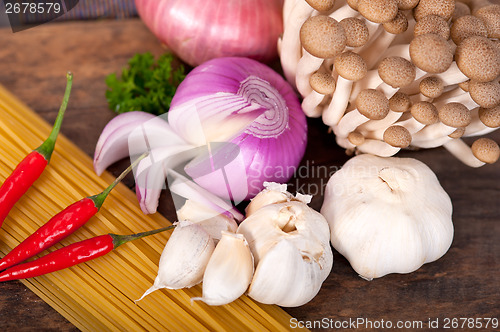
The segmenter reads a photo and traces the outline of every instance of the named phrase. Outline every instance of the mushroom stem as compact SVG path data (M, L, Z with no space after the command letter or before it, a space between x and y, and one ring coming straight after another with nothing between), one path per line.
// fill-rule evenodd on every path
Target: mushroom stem
M298 63L301 57L301 50L302 50L299 37L297 38L302 25L314 11L305 1L286 0L286 3L293 3L293 8L288 17L284 15L286 29L284 29L283 35L280 40L280 59L282 68L285 76L290 83L295 84L295 77Z
M366 122L359 126L359 130L362 132L377 131L375 130L385 129L393 124L400 119L403 114L403 113L390 110L388 114L384 119L380 120L370 120Z
M379 61L382 57L383 53L386 51L393 41L396 35L385 31L382 27L382 30L378 37L374 38L371 42L369 41L364 49L358 53L365 59L367 64L367 68L370 69L374 68Z
M485 165L485 163L476 158L472 152L471 148L461 139L453 139L443 145L446 149L458 159L468 166L476 168Z
M348 104L352 89L353 81L346 79L339 75L337 81L336 85L336 89L333 94L331 101L328 105L324 110L322 115L323 121L326 125L331 126L337 125L344 114Z
M365 139L365 142L357 147L357 149L359 152L371 154L383 157L389 157L394 155L402 149L394 147L383 141L379 140L369 139Z
M452 133L456 130L456 128L448 126L440 122L441 123L437 123L430 125L426 126L419 131L413 134L412 146L419 142L426 141L431 141L442 137L446 137Z
M304 49L302 49L303 54L298 63L297 66L295 78L295 81L297 89L302 96L305 96L311 93L312 89L309 83L310 76L320 68L324 60L324 59L313 56Z
M306 116L315 118L321 116L323 112L323 108L320 104L325 100L326 96L317 92L313 90L303 99L301 106L302 105L303 110L306 115Z
M340 21L345 18L347 17L351 17L359 15L359 13L355 10L351 8L348 4L346 4L341 7L335 10L331 13L328 15L332 18L338 21Z
M356 129L360 125L371 119L363 115L356 109L349 112L344 115L336 126L333 126L333 130L335 135L341 137L347 137L348 134Z

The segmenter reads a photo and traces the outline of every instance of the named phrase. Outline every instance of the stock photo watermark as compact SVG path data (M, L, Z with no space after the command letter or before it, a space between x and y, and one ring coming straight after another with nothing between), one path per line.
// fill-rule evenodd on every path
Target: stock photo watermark
M79 0L2 0L3 2L5 13L9 20L10 26L13 32L14 33L35 27L42 24L49 22L67 13L79 3Z

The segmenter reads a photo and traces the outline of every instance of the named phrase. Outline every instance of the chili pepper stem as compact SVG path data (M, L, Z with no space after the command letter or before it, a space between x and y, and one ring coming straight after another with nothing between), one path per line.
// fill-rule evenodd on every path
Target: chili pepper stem
M140 156L126 169L104 190L100 193L89 197L94 203L97 208L100 209L104 202L107 197L112 190L132 169L136 167L139 162L143 159L148 156L149 152L146 152Z
M73 74L69 71L66 76L67 78L67 83L66 88L60 108L53 127L51 132L49 136L35 151L39 152L48 161L49 161L53 152L58 134L59 134L63 119L68 103L70 93L72 86L72 82Z
M113 240L113 244L114 248L116 248L121 245L130 241L142 238L147 236L152 235L168 230L172 229L176 227L176 225L172 225L162 228L158 229L130 235L123 235L111 234L110 232L109 236L111 236Z

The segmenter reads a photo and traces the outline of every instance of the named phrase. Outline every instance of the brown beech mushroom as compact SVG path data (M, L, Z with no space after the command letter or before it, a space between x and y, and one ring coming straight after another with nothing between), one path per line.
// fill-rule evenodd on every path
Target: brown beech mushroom
M480 138L473 143L471 148L461 139L454 139L445 144L444 147L465 164L471 167L480 167L486 164L486 163L491 164L495 163L500 157L500 148L496 142L488 138Z
M480 107L475 109L471 111L473 119L472 122L465 130L464 136L478 136L487 134L495 130L500 127L500 106L497 106L493 108L484 108Z
M358 132L350 132L347 137L350 143L356 146L362 145L365 141L365 137L360 133Z
M423 34L415 37L410 43L409 50L411 59L418 68L430 73L443 73L448 69L453 61L453 53L446 39L441 36L434 34Z
M305 0L310 6L316 10L321 12L325 12L329 11L333 8L335 4L335 0Z
M392 34L401 34L407 31L409 25L408 20L406 16L402 11L398 11L396 17L392 20L383 24L384 30Z
M334 68L338 74L337 85L336 89L332 97L332 101L328 107L323 113L323 122L330 126L336 125L344 114L344 112L348 104L349 99L353 82L355 82L363 78L367 72L367 65L363 58L358 54L351 51L347 51L336 56L334 60Z
M368 42L369 38L369 31L364 21L358 18L353 17L349 17L344 19L339 22L343 28L346 36L346 45L353 48L360 47L364 45Z
M313 91L307 95L302 102L302 108L306 115L310 117L317 117L321 116L322 110L320 106L321 102L328 96L334 93L336 87L335 80L330 73L317 71L310 76L309 83Z
M491 108L496 106L500 104L500 86L499 82L494 81L486 82L479 82L472 80L471 81L468 86L469 92L472 99L480 106L484 108Z
M463 128L458 128L452 133L448 135L448 137L454 139L461 138L465 133L465 128L461 127Z
M297 66L296 81L297 88L302 95L308 94L311 90L309 83L309 79L310 75L319 69L322 64L324 59L332 58L343 51L346 46L346 38L343 27L334 19L328 16L323 15L311 16L305 21L300 30L300 39L302 46L307 53L303 55Z
M492 41L485 37L477 36L472 36L463 40L457 48L455 55L456 62L459 68L467 77L480 82L487 82L493 80L500 75L500 50L496 47Z
M355 103L357 109L346 113L339 122L337 126L334 127L334 133L339 136L344 137L354 130L360 125L370 120L380 120L385 118L389 112L389 101L382 92L374 89L367 89L360 92L357 97Z
M493 4L480 8L474 12L474 15L482 20L486 27L489 38L500 38L500 5L496 4Z
M442 37L447 40L449 39L450 35L450 28L447 22L443 17L435 15L427 15L419 20L416 24L414 28L414 36L425 35L423 34L431 33L436 34Z
M466 3L456 1L455 4L455 8L454 12L452 16L452 22L454 22L459 18L463 16L470 15L471 13L471 11L468 5L464 4Z
M487 30L482 20L474 16L470 15L459 17L452 25L450 30L451 38L455 44L459 45L463 40L469 37L474 36L478 36L487 37Z
M398 12L398 8L396 0L359 0L357 5L357 9L361 15L371 22L378 23L384 23L392 21L396 16Z
M396 0L397 5L400 10L409 10L414 8L415 7L416 7L419 2L419 0Z
M455 0L420 0L418 4L415 8L413 12L415 20L418 21L424 17L430 15L435 15L443 17L446 21L450 19L454 13L455 7Z
M438 77L434 76L429 76L423 79L422 79L419 85L419 89L421 94L431 99L438 98L443 93L444 89L444 84L443 80Z
M402 126L398 125L393 125L386 129L383 136L383 140L390 145L397 148L405 148L409 146L411 142L412 138L411 134L408 129Z
M398 88L406 86L410 84L415 80L416 74L416 70L414 65L409 61L401 57L394 56L385 58L381 61L378 67L378 71L379 75L384 82L394 88Z

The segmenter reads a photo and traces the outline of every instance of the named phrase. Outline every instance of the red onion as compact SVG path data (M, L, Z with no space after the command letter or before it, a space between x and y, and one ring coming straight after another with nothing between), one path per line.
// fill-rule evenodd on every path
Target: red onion
M207 197L207 201L221 208L210 207L220 212L229 211L238 220L238 215L227 206L251 198L262 190L265 182L286 182L292 176L303 156L306 147L307 133L306 119L296 95L289 83L267 66L247 58L230 57L210 60L192 70L179 86L172 101L167 121L158 116L150 120L139 112L124 113L114 118L106 127L98 141L94 162L95 169L100 172L123 155L123 147L128 144L129 155L137 155L150 150L150 156L141 161L135 173L137 194L144 213L155 213L166 175L171 175L175 180L175 191L170 182L171 190L205 204L196 197L196 184L187 179L187 175L207 192L226 200L228 204L218 203L216 197ZM186 176L178 173L180 164ZM134 121L137 125L134 129L131 125Z
M212 58L232 56L244 56L263 62L267 62L277 57L277 40L283 29L282 12L282 0L155 0L135 0L136 6L139 14L143 21L154 34L185 62L193 66L198 65Z

